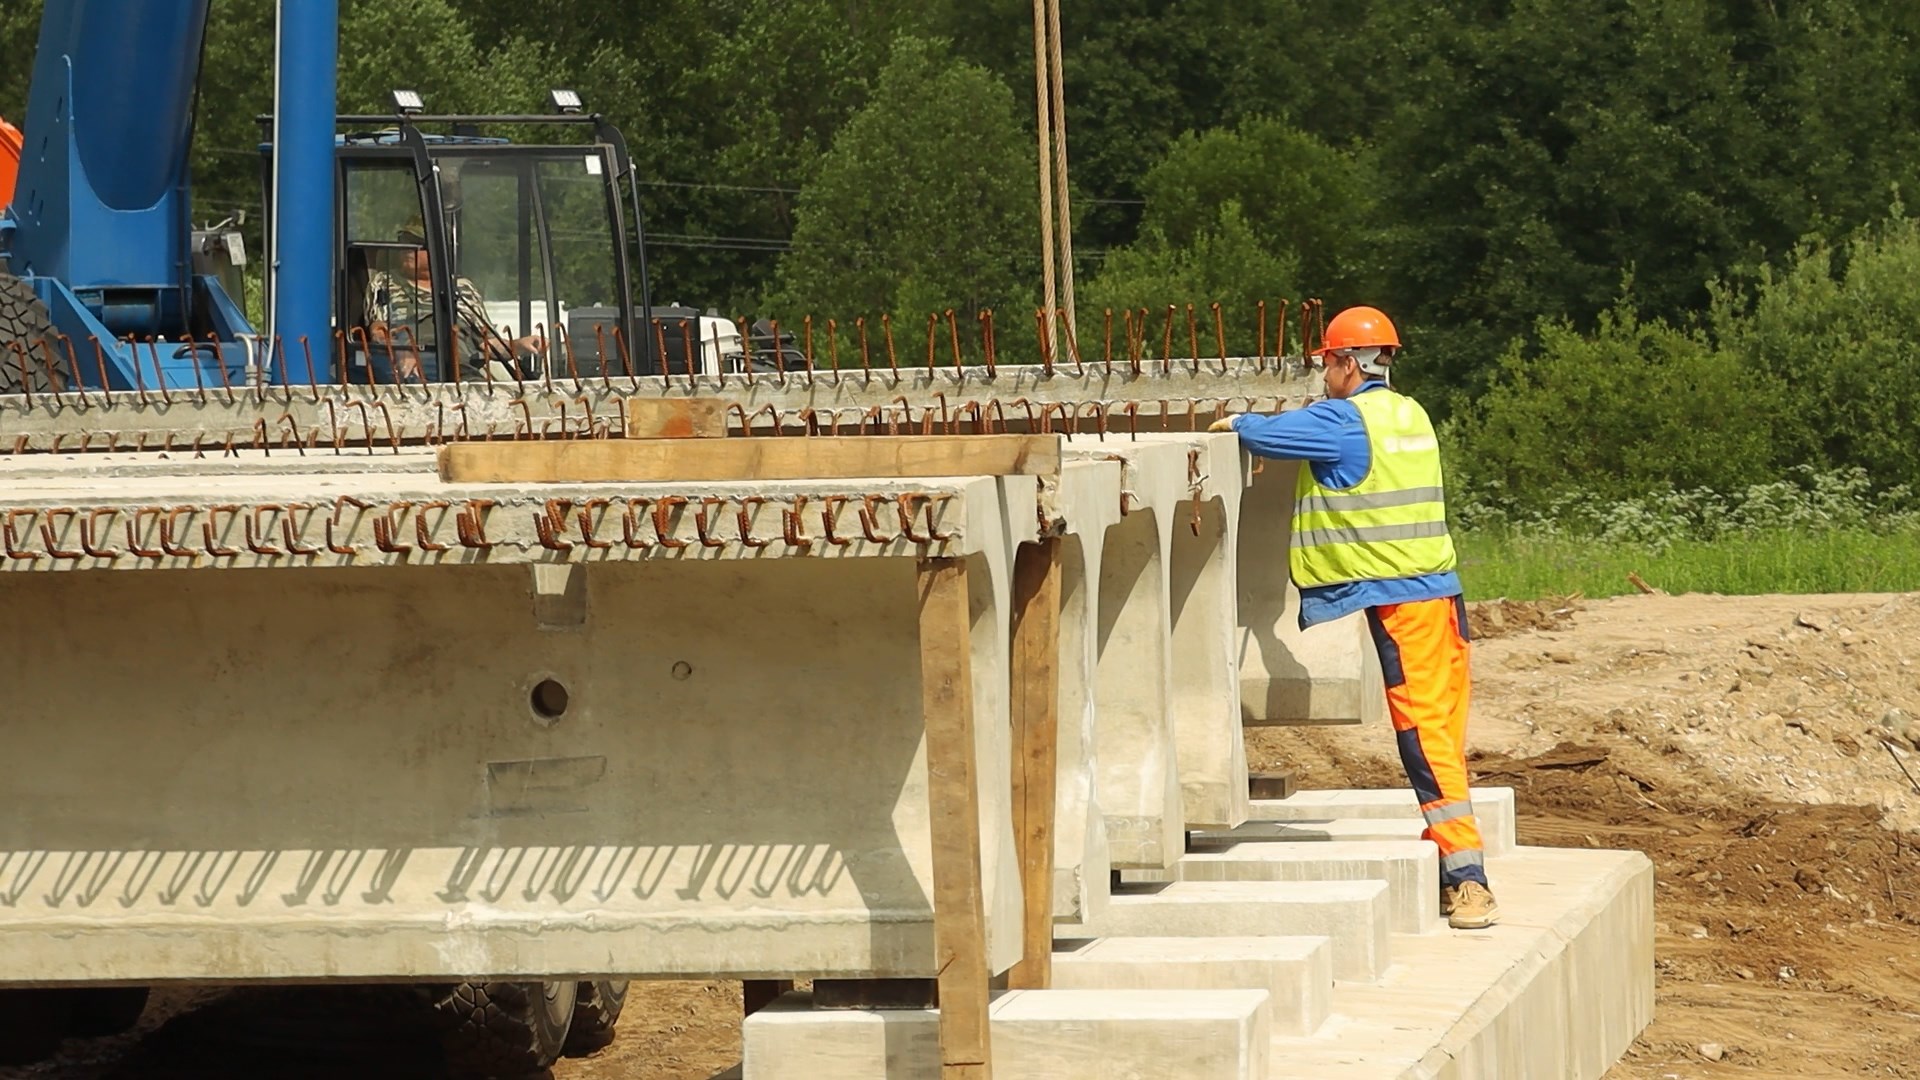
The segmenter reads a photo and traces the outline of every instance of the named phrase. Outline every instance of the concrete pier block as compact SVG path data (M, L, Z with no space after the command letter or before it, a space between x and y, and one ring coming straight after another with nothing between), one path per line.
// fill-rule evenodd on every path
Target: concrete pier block
M1326 1017L1332 992L1332 949L1325 937L1275 937L1231 938L1108 938L1057 942L1053 958L1054 989L1169 990L1261 989L1268 992L1274 1034L1310 1034Z
M1599 1080L1653 1018L1653 885L1651 864L1637 852L1523 848L1489 865L1501 894L1502 923L1489 931L1399 938L1389 975L1373 984L1336 983L1332 1016L1309 1037L1276 1035L1271 1075L1336 1080L1509 1080L1538 1077Z
M1420 820L1417 800L1409 788L1381 789L1340 789L1301 791L1286 800L1257 800L1252 803L1251 821L1301 824L1348 820ZM1491 855L1508 854L1517 846L1514 790L1509 787L1475 787L1470 790L1485 849Z
M1377 976L1389 961L1391 927L1389 889L1383 881L1208 881L1130 887L1112 896L1106 915L1090 927L1062 928L1057 937L1192 937L1317 936L1330 938L1335 978L1367 980Z
M990 1007L993 1075L1010 1080L1118 1080L1151 1077L1161 1080L1265 1080L1271 1037L1268 996L1264 990L1161 991L1129 990L1025 990L1000 993ZM810 994L790 993L743 1024L743 1080L938 1080L940 1072L937 1010L813 1011Z
M1320 843L1265 843L1258 841L1199 844L1166 872L1128 871L1123 881L1383 881L1388 884L1391 927L1397 933L1422 933L1439 927L1438 909L1439 871L1437 849L1430 841L1328 841Z

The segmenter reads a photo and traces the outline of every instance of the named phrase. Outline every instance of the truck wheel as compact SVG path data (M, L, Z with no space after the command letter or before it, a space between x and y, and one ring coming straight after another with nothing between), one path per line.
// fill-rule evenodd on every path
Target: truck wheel
M64 388L64 378L56 381L48 366L49 347L57 362L64 354L48 311L25 281L9 274L0 274L0 394L47 393ZM24 377L21 351L16 351L16 345L27 354Z
M608 1045L614 1038L616 1025L622 1010L628 987L627 981L599 980L579 983L570 1032L566 1045L566 1053L573 1055L586 1054Z
M57 1051L67 1031L69 999L57 991L28 989L0 990L0 1064L11 1065L31 1064L51 1056Z
M443 1044L449 1075L460 1080L513 1080L540 1073L559 1059L565 1049L580 984L570 981L553 983L527 982L463 983L453 987L436 1001L436 1010L446 1028Z
M122 1034L135 1027L148 1002L150 989L143 987L85 987L57 992L67 994L69 1001L69 1033L77 1037L88 1038L104 1037Z

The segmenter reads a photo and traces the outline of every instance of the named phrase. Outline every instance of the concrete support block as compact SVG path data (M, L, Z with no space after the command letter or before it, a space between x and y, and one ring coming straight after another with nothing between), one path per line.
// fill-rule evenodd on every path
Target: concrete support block
M1183 433L1076 444L1067 449L1070 460L1119 462L1124 515L1108 530L1100 559L1096 723L1098 801L1107 820L1110 856L1114 867L1163 868L1179 856L1187 823L1230 826L1244 820L1247 811L1245 749L1234 724L1237 669L1232 662L1238 507L1244 460L1231 436Z
M1239 666L1243 723L1249 726L1370 723L1385 716L1384 683L1364 618L1356 615L1302 631L1298 625L1299 596L1291 581L1288 560L1294 486L1299 466L1296 462L1264 461L1241 500L1240 528L1247 539L1238 550Z
M1111 864L1117 867L1158 868L1170 865L1183 848L1182 806L1169 695L1171 678L1165 535L1152 509L1138 509L1107 531L1103 546L1097 606L1098 653L1095 687L1095 786L1105 819Z
M1055 917L1075 922L1094 918L1104 905L1110 886L1111 861L1105 820L1096 789L1096 694L1100 638L1099 600L1101 594L1103 539L1120 515L1114 492L1121 484L1121 465L1110 461L1074 461L1064 467L1055 498L1070 529L1062 544L1059 693L1053 907Z
M1284 800L1257 800L1252 803L1251 821L1306 825L1342 821L1420 820L1419 804L1413 792L1407 788L1341 789L1301 791ZM1508 854L1517 846L1515 796L1511 787L1473 787L1470 791L1483 842L1490 855Z
M1333 985L1331 944L1323 937L1273 937L1233 938L1107 938L1058 942L1053 956L1055 989L1175 990L1261 989L1269 993L1273 1032L1278 1035L1311 1033L1327 1017Z
M1061 929L1060 937L1184 937L1314 936L1330 938L1335 978L1370 980L1382 971L1389 960L1391 927L1388 885L1381 881L1245 881L1209 882L1134 886L1113 895L1105 915L1094 925Z
M1232 842L1217 844L1200 843L1166 872L1128 871L1124 881L1383 881L1388 885L1391 926L1395 933L1421 933L1438 928L1439 868L1437 850L1430 841L1402 841L1294 843Z
M1235 435L1158 436L1183 448L1189 496L1174 508L1170 563L1170 604L1172 663L1171 708L1173 712L1185 827L1234 827L1248 818L1247 764L1240 722L1238 663L1235 656L1237 586L1236 579L1243 455Z
M1167 1080L1266 1080L1270 1030L1268 994L1263 990L1159 991L1026 990L1001 993L991 1005L992 1074L1007 1080L1119 1080L1150 1077ZM743 1027L743 1080L938 1080L941 1074L936 1010L812 1011L809 994L793 993L745 1020Z

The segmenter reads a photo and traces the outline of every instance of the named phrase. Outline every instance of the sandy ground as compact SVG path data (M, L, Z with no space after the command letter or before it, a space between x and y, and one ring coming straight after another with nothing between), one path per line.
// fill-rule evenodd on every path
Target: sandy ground
M1920 688L1912 666L1920 656L1920 597L1647 597L1605 601L1478 606L1472 753L1476 782L1517 788L1523 844L1639 848L1657 863L1658 1011L1655 1023L1608 1080L1726 1077L1920 1077L1920 835L1920 774ZM137 1032L113 1040L69 1041L59 1059L0 1075L81 1080L361 1080L433 1077L432 1055L389 991L171 991L158 995ZM557 1066L552 1080L704 1080L739 1059L738 983L636 983L617 1039L607 1049ZM1259 731L1248 740L1255 769L1292 768L1309 787L1399 784L1385 730Z

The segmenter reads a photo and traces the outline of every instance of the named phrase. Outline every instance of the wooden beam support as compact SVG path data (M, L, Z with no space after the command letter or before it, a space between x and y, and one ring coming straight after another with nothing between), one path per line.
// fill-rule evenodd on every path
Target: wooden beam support
M634 439L675 438L722 438L728 435L727 401L719 398L676 398L654 399L634 397L625 400L623 407L626 420L625 436Z
M962 558L922 559L918 571L920 664L928 758L936 969L938 974L941 1080L990 1080L989 980L982 878L978 783L971 678L971 620L968 565Z
M1023 879L1023 959L1008 974L1009 989L1047 989L1052 985L1053 883L1056 805L1061 599L1061 539L1055 537L1019 547L1013 577L1011 672L1011 700L1014 749L1013 770L1013 806L1016 843Z
M1297 791L1295 776L1291 771L1253 773L1249 775L1249 797L1256 800L1279 800L1289 798Z
M794 990L794 980L744 980L743 985L743 1016L750 1016L773 1003L786 993Z
M1054 476L1060 472L1062 456L1060 435L835 436L727 438L547 440L451 443L439 449L440 478L447 483L700 482L957 477L1019 475Z

